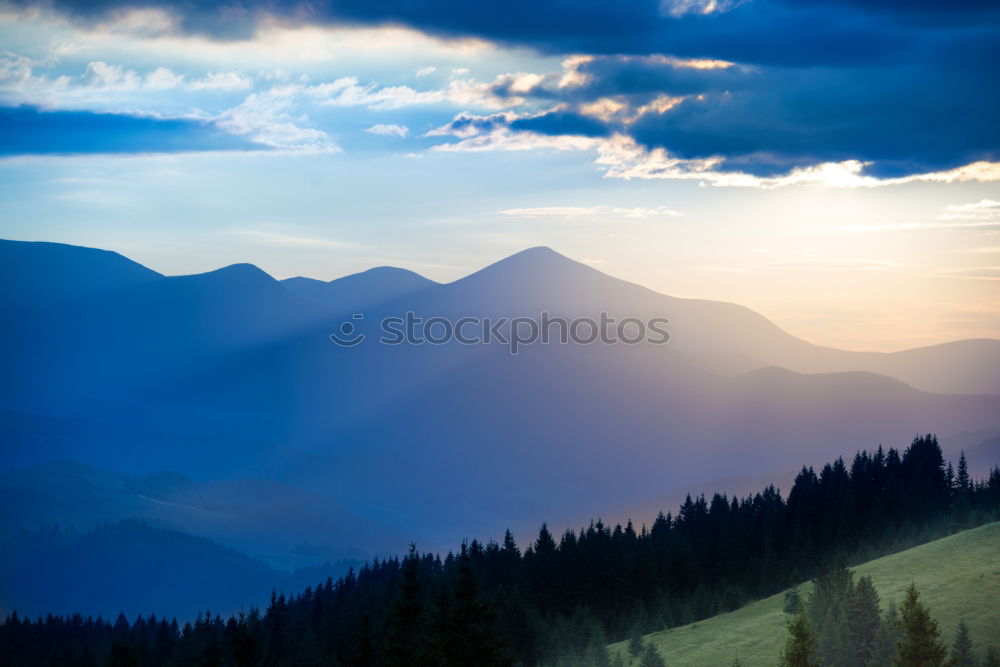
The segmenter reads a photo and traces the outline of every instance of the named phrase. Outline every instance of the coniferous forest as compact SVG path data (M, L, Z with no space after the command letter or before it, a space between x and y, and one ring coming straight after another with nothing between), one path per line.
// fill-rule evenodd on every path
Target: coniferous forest
M509 531L500 542L470 542L444 557L411 549L406 557L375 560L337 580L330 580L291 596L275 593L267 607L225 619L208 611L188 623L162 618L110 619L54 616L29 620L12 613L0 627L0 646L5 647L4 664L15 666L55 665L230 666L273 665L467 665L610 664L605 644L716 615L815 577L818 587L807 611L827 629L818 639L809 635L804 603L790 600L791 612L803 607L798 631L808 650L827 657L837 651L865 651L865 659L885 647L877 615L865 627L861 644L839 643L828 628L842 628L849 635L872 606L870 580L854 583L844 566L892 552L1000 517L1000 467L985 480L970 480L963 455L956 467L946 463L934 435L917 437L905 450L861 451L849 462L839 459L819 469L802 468L786 498L772 486L748 497L688 497L676 513L660 514L650 526L608 525L597 520L581 530L554 535L544 524L532 544L518 545ZM859 612L837 616L839 625L821 620L852 604ZM643 659L653 665L661 658L652 654Z

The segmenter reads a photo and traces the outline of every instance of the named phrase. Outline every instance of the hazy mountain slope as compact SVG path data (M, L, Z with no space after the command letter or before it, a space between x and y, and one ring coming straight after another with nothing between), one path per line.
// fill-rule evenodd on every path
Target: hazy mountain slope
M924 394L894 380L869 374L802 375L771 368L733 379L718 379L689 366L684 359L661 354L652 358L641 348L612 348L599 355L579 346L548 349L529 348L515 358L486 352L398 400L374 416L332 433L329 448L318 447L298 476L317 484L332 478L343 491L406 520L446 531L448 523L476 527L488 535L526 518L550 521L561 527L624 506L657 509L641 502L726 475L756 476L785 471L791 461L823 461L880 444L905 446L916 432L993 421L998 404Z
M195 482L177 473L164 472L143 476L129 475L89 466L75 461L62 461L14 471L0 477L0 534L10 534L57 525L82 532L125 519L140 519L152 525L168 527L211 539L262 560L277 568L292 569L347 558L366 558L379 553L401 553L414 537L362 517L323 495L307 493L283 483L249 479L238 479Z
M132 472L173 469L201 478L262 475L335 498L358 513L398 525L419 521L435 541L453 542L474 527L492 536L508 525L534 528L541 519L582 521L588 513L637 506L671 491L733 475L757 477L875 445L905 446L916 432L953 433L991 428L1000 420L1000 397L925 394L895 380L865 372L807 375L764 366L760 358L782 351L805 354L815 349L749 310L731 304L667 297L610 277L543 247L514 255L454 283L436 285L364 307L357 327L370 338L356 347L338 347L328 337L341 323L327 306L297 295L253 266L239 265L202 275L160 279L115 295L48 310L0 333L0 360L6 377L0 395L0 428L14 435L0 455L0 465L26 465L51 460L53 453ZM561 316L669 317L671 341L664 345L532 345L512 357L505 345L380 345L379 320L409 311L425 316Z
M945 640L950 647L958 622L963 621L969 626L972 639L980 654L990 643L1000 648L996 629L1000 624L1000 609L995 602L1000 592L1000 573L996 567L996 554L1000 552L1000 523L992 523L860 565L853 569L856 577L868 575L872 577L884 611L891 599L899 606L903 600L905 588L912 582L916 584L922 600L939 624ZM699 665L727 665L737 658L747 667L776 665L786 638L786 615L782 612L784 592L734 611L688 625L648 635L643 639L652 641L668 664ZM627 642L611 645L611 650L628 659ZM806 585L799 590L807 594L810 586Z
M340 576L348 565L340 564L295 575L278 572L261 562L205 539L135 521L122 521L82 533L46 530L27 534L2 536L0 555L0 614L5 616L16 609L21 616L80 613L114 619L122 611L132 620L137 614L177 617L181 623L206 610L226 615L266 604L272 590L293 591L321 582L327 576Z

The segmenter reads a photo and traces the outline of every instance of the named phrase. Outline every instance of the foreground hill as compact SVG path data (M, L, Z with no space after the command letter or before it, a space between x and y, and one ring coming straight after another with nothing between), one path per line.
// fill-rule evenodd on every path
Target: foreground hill
M988 645L1000 645L1000 607L996 602L1000 594L1000 566L996 560L1000 550L1000 521L989 524L862 564L854 569L856 576L871 576L885 610L890 602L902 603L905 588L912 582L916 584L923 602L939 622L943 637L949 646L959 621L965 621L979 653ZM653 643L669 665L728 665L737 657L747 667L777 664L786 636L783 592L728 613L702 621L648 635L644 639ZM612 655L619 652L628 662L627 641L611 645ZM805 584L799 590L807 595L811 586Z

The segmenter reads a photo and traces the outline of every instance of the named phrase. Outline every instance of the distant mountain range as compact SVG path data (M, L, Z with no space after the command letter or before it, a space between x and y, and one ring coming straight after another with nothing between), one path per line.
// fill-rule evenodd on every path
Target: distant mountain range
M544 247L525 250L452 283L438 284L406 270L383 267L326 283L301 277L280 281L245 263L194 276L163 276L113 252L57 244L2 241L0 247L0 373L1 466L17 469L69 458L128 477L133 486L159 470L177 470L191 480L181 484L184 500L239 483L210 480L270 480L225 493L235 508L255 497L281 499L307 520L299 534L269 524L267 549L291 554L305 533L320 533L312 544L337 543L338 554L400 548L415 535L427 546L454 543L463 536L495 537L508 527L533 530L543 521L574 525L615 507L648 507L681 489L715 490L716 479L782 477L804 461L819 461L880 444L903 446L918 432L989 433L1000 425L1000 340L968 340L888 354L831 349L795 338L755 312L735 304L670 297L611 277ZM664 345L530 345L513 357L504 345L380 345L373 337L355 348L338 347L328 337L347 319L372 336L380 319L409 312L424 316L558 316L668 317L671 341ZM66 469L42 467L25 487L0 479L5 516L24 506L19 499L47 494L45 522L67 515L86 525L140 515L253 552L247 514L235 513L232 529L209 525L196 511L158 508L132 494L124 505L78 492L78 507L50 502Z

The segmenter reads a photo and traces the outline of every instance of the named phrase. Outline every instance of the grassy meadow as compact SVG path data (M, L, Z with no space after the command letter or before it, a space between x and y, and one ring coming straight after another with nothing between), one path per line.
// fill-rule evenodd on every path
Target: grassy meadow
M904 590L911 582L915 583L923 601L939 624L946 642L950 646L956 627L961 620L968 625L979 656L990 643L1000 648L1000 522L995 522L862 564L852 569L857 577L870 574L880 597L883 612L891 599L899 608L904 597ZM776 665L786 637L786 616L783 612L783 592L731 612L683 626L649 634L643 639L653 642L668 665L729 666L737 656L745 667ZM611 645L612 658L619 652L629 665L628 641ZM798 588L804 597L809 594L812 585L806 584Z

